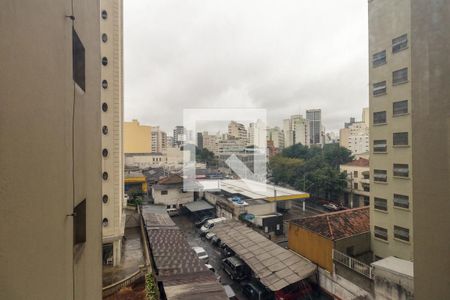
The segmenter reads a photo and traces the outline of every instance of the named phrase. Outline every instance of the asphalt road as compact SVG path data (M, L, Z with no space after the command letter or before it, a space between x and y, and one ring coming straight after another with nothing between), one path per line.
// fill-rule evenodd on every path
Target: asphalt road
M210 242L204 238L200 238L199 231L194 225L186 216L176 216L171 218L176 224L184 233L189 243L192 247L197 246L203 247L208 254L209 258L209 263L213 266L215 270L216 276L220 276L220 283L224 285L231 285L232 288L239 300L248 300L242 293L242 289L240 283L231 280L226 273L222 270L222 259L221 254L218 248L214 246L212 246Z

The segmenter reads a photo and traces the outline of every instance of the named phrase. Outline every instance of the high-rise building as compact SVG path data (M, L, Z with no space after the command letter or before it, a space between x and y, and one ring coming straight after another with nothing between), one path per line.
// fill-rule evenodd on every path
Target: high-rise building
M369 124L367 114L368 109L364 108L362 115L362 121L358 122L355 121L355 118L350 118L350 122L344 124L344 128L340 129L340 146L349 149L352 153L354 155L365 153L369 152Z
M0 55L1 59L0 76L0 150L0 197L1 201L0 218L0 299L102 299L102 265L101 261L102 229L102 182L106 176L102 172L101 71L99 1L72 0L72 5L65 1L43 0L38 2L6 0L1 2L0 17Z
M283 120L283 124L284 140L285 147L291 146L295 144L301 144L307 146L309 145L309 122L301 115L293 115L288 119Z
M207 132L203 132L202 134L203 144L203 148L207 149L210 151L215 153L216 155L218 152L218 143L219 139L217 135L212 135Z
M412 129L411 102L415 100L411 92L412 83L410 74L411 66L411 0L392 1L384 0L376 0L369 3L369 73L370 89L369 102L371 119L370 128L370 162L371 182L370 201L371 205L370 214L372 237L371 245L375 256L381 258L392 256L407 260L413 260L413 219L414 199L412 191L413 184L412 167Z
M309 144L314 145L322 145L323 143L323 130L321 118L321 109L311 109L306 111L306 119L308 120L309 128Z
M247 145L251 146L252 145L256 147L257 148L264 149L267 147L267 143L266 136L267 138L266 129L266 124L261 120L257 120L257 122L253 122L249 124L248 134Z
M228 135L229 139L231 137L237 139L242 139L247 140L247 131L244 125L240 123L233 121L231 121L228 125Z
M275 148L279 150L280 150L284 149L285 145L284 134L283 130L282 130L278 127L273 127L275 128L271 128L267 129L267 141L271 141L272 142L271 145Z
M138 120L134 119L130 122L123 122L123 141L124 153L152 153L152 126L141 125Z
M166 132L162 131L159 126L153 126L151 130L151 149L153 153L166 153L167 151L167 136Z
M186 140L186 131L184 127L185 126L176 126L173 131L173 145L171 146L179 146L183 145Z
M120 264L121 259L122 239L124 234L125 222L123 211L124 191L123 192L124 180L123 171L124 167L123 156L123 58L123 43L122 35L123 31L122 0L100 0L101 15L100 26L102 38L101 49L102 63L101 74L103 83L101 92L102 106L102 112L101 116L103 128L107 128L107 133L102 135L102 142L103 172L107 172L108 178L102 182L102 190L103 216L102 220L103 232L103 263Z

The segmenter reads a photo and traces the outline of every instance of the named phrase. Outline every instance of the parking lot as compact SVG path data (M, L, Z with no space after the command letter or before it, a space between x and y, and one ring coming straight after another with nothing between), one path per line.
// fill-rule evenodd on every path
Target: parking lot
M237 296L241 300L247 300L247 298L242 294L242 290L240 284L231 280L225 272L223 271L221 263L221 254L217 247L211 245L209 241L204 238L201 238L199 234L199 229L196 228L193 223L188 217L182 215L171 218L177 225L185 234L189 244L194 247L195 246L199 246L205 249L209 256L209 262L214 268L216 272L216 276L220 276L220 280L221 284L226 285L230 285Z

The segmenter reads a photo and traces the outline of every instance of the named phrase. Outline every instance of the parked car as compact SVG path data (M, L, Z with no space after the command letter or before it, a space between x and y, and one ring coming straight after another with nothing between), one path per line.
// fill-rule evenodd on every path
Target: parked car
M339 207L333 203L326 203L328 204L324 204L323 207L328 210L331 211L338 211L339 209Z
M192 248L195 252L198 258L204 262L204 263L208 263L209 257L204 248L200 247L192 247Z
M205 217L201 218L194 223L197 228L199 228L207 221L213 218L210 216L203 216Z
M290 285L280 290L275 292L275 299L292 300L302 299L306 299L311 298L312 293L313 291L312 286L306 281L304 280Z
M216 235L212 237L211 240L211 244L216 246L220 246L221 240L217 235Z
M250 273L250 269L249 268L242 260L235 256L231 256L224 259L222 261L223 270L228 274L231 280L241 280L246 278L249 277Z
M212 238L212 237L216 236L216 234L212 232L208 232L205 237L206 237L207 240L211 240Z
M226 220L226 218L222 217L220 218L218 218L207 220L201 228L200 231L201 231L201 235L206 235L209 231L210 229L214 227L215 224L222 222Z
M205 265L208 269L209 270L213 272L214 274L215 272L215 270L213 266L209 264L206 263Z
M167 212L169 216L178 216L179 214L179 210L176 208L171 208L167 209Z
M225 244L223 242L220 246L221 250L221 253L222 257L227 258L235 255L235 252Z
M252 281L247 283L246 282L243 286L243 290L242 291L245 296L250 300L269 300L274 299L274 294L263 285L260 283L256 281Z

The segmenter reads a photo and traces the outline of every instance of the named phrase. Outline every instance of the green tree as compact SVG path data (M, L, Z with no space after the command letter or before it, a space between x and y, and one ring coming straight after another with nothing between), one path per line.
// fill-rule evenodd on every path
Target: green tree
M337 169L339 169L340 164L344 164L349 162L353 160L354 158L350 150L347 149L339 146L339 144L326 144L328 145L324 145L323 152L324 159L326 160L329 165Z
M269 167L272 173L274 183L286 183L291 185L295 182L295 178L299 178L297 177L300 176L301 167L304 163L304 161L300 159L285 157L281 155L276 155L271 159L269 163Z

